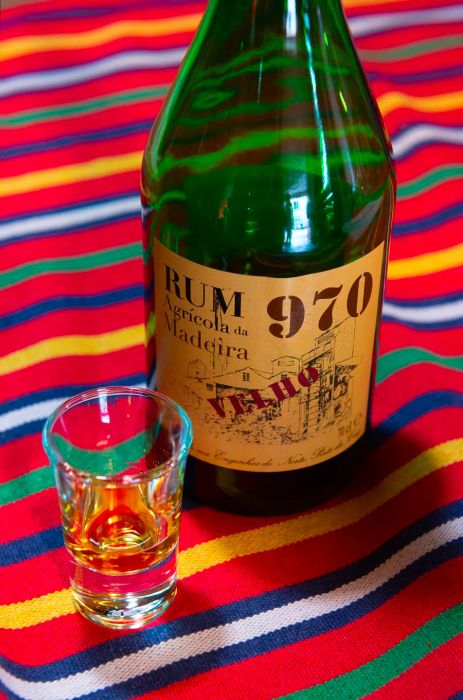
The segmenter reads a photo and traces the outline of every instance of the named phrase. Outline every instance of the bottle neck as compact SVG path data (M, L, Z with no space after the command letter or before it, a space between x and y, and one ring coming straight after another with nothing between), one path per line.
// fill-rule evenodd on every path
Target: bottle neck
M207 16L215 23L228 26L231 36L236 28L242 30L243 25L249 27L251 44L253 36L271 33L290 40L306 37L314 31L315 27L331 26L335 30L346 31L346 22L342 7L341 0L209 0Z

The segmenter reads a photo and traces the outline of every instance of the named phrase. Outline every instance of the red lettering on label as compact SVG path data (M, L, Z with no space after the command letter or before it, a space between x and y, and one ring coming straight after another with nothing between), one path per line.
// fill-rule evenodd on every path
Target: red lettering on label
M300 388L296 388L290 378L284 377L283 379L268 386L268 390L271 390L276 398L264 398L261 393L262 390L251 389L244 393L240 392L217 399L206 399L221 418L226 418L226 411L224 407L224 402L227 398L233 409L236 415L243 415L246 413L251 413L255 408L261 410L271 406L277 401L280 403L294 397L300 392L301 388L309 388L319 378L319 374L317 370L308 364L297 376L297 380L300 386Z
M224 411L223 404L223 399L213 399L209 398L207 400L221 418L225 418L226 416L225 409Z
M282 402L288 398L293 397L298 393L298 389L296 389L289 378L283 378L280 382L272 383L269 387L274 393L278 401ZM281 386L282 384L285 390L286 388L287 396L284 392Z

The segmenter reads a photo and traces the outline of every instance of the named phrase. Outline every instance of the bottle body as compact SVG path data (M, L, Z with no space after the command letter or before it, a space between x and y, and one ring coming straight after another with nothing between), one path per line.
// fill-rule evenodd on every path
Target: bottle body
M307 506L325 496L339 476L346 476L366 428L377 331L395 192L394 177L384 130L357 59L340 6L335 0L213 1L146 146L142 175L147 288L155 291L147 328L151 337L156 323L157 384L160 390L172 394L191 414L196 437L193 449L197 496L220 507L251 512L282 512Z

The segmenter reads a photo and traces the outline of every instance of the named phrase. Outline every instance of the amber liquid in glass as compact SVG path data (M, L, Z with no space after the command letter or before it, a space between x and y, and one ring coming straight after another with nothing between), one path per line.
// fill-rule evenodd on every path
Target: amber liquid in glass
M180 514L179 508L175 509L170 502L163 503L161 507L152 505L148 484L141 483L129 486L119 486L95 485L91 487L85 486L85 493L80 500L82 507L71 512L65 513L64 528L66 543L71 553L80 564L104 574L126 574L140 572L164 560L175 547ZM173 501L179 502L178 495L174 495Z

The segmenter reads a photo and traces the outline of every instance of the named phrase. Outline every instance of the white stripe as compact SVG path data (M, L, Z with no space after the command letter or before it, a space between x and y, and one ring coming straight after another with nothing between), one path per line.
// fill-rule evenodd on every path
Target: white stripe
M87 224L95 223L119 216L130 214L140 215L140 198L136 196L128 196L107 202L68 210L63 212L55 212L12 221L0 225L0 241L33 234L48 233Z
M417 146L422 144L426 145L430 142L448 143L458 145L463 145L463 128L439 126L435 126L431 124L420 124L405 130L392 138L394 156L398 159L403 158L410 151Z
M46 420L51 413L62 403L68 400L71 397L61 397L58 399L51 399L43 401L10 411L0 416L0 433L9 430L13 429L26 424L40 420ZM139 384L132 385L137 388L145 388L146 384L143 383Z
M47 418L59 405L67 399L61 398L59 399L52 399L44 401L11 411L0 416L0 432L6 431L24 424Z
M396 305L390 302L385 302L383 306L383 313L389 317L401 321L419 323L435 323L451 321L455 321L463 318L463 299L428 306L406 307Z
M0 668L0 679L9 690L25 700L69 700L125 682L143 674L157 671L167 665L205 653L229 647L340 610L373 592L411 564L430 552L463 536L463 516L437 527L403 548L374 570L329 592L313 596L235 621L179 637L167 640L84 671L54 681L44 682L25 681Z
M125 71L137 69L147 69L169 67L175 67L179 65L186 51L185 47L159 51L137 51L120 53L92 62L62 69L32 72L17 76L10 77L0 81L0 96L9 96L25 92L37 92L59 87L74 85L87 81Z
M403 12L381 13L350 18L349 23L353 36L357 38L384 31L395 28L402 28L415 25L419 26L431 24L441 24L449 22L456 22L463 19L463 5L457 5L448 7L425 10Z

